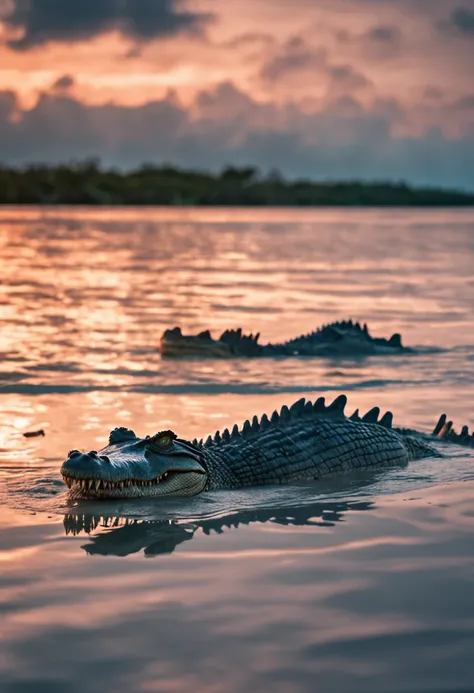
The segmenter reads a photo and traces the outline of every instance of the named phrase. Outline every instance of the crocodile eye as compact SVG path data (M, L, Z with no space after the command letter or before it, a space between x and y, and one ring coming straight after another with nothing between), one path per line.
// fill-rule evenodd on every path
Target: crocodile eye
M168 430L160 432L153 436L147 441L149 445L163 451L169 450L172 446L173 442L177 437L173 431Z

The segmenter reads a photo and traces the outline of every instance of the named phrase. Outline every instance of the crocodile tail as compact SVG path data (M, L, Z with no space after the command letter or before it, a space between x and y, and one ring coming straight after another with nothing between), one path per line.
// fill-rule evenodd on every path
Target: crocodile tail
M428 444L426 440L414 435L408 435L404 434L404 442L412 460L417 460L429 457L444 457L441 453L433 447Z
M453 427L453 421L447 419L446 414L442 414L439 419L433 431L433 435L441 440L467 447L474 448L474 430L471 434L467 425L465 425L461 428L461 432L459 434Z

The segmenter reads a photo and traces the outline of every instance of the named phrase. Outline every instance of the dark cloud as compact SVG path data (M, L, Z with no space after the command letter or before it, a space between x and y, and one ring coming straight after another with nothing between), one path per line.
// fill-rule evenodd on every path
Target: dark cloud
M397 43L400 39L400 30L396 27L388 25L380 25L374 27L370 29L367 35L369 39L377 42L393 44Z
M403 40L403 36L401 31L398 27L391 25L382 24L371 27L362 37L362 43L365 51L370 58L381 60L392 59L399 56L401 52Z
M464 7L459 7L452 12L451 17L451 23L460 33L466 36L474 38L474 10Z
M11 93L0 93L0 149L4 163L54 162L100 156L104 164L127 168L147 161L160 162L168 161L179 165L215 170L229 163L236 165L256 165L265 171L276 167L288 176L307 176L313 178L403 179L419 184L455 186L474 189L474 134L450 140L441 131L433 130L421 137L401 138L393 136L392 123L399 107L396 103L375 105L369 110L352 99L343 98L336 100L320 111L308 112L300 110L295 104L283 106L258 103L236 89L229 83L202 95L191 109L185 109L171 97L135 108L111 104L90 107L64 94L43 94L33 109L21 111Z
M12 38L7 42L10 47L17 50L24 50L53 41L73 41L86 40L98 34L115 29L137 41L172 36L184 31L200 32L210 16L180 9L179 0L13 0L11 12L4 17L3 21L7 29L22 32L21 38Z
M336 88L341 89L346 92L351 92L363 88L371 86L371 82L363 75L355 70L350 65L339 65L328 68L328 73L331 78L331 88Z
M17 101L15 93L10 90L0 92L0 126L7 130L16 113L17 109ZM1 141L1 134L0 139Z
M456 101L454 105L455 110L469 110L467 111L474 110L474 94L470 94L463 97Z
M67 91L73 87L75 83L74 79L71 75L65 74L60 77L53 83L52 88L55 91Z
M309 46L299 37L292 37L283 47L278 53L270 58L263 67L260 73L260 77L265 81L270 82L276 82L303 70L320 69L326 67L326 55L324 50L320 49L315 49Z
M368 79L349 65L341 64L331 64L324 49L309 46L301 37L295 36L284 44L263 66L260 72L260 78L267 83L274 84L286 80L293 80L298 85L311 78L311 73L317 73L321 76L326 77L327 82L328 96L332 98L345 95L357 90L371 86Z
M444 95L443 90L437 87L429 85L424 88L423 93L423 98L428 101L437 102L442 99Z

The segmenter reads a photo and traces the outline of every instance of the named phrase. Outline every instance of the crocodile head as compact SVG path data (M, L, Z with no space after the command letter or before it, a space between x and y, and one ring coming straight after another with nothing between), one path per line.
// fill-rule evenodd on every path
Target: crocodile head
M241 328L237 329L225 330L217 340L212 338L211 333L207 330L195 335L183 335L180 328L176 328L165 330L160 341L160 350L162 355L175 357L186 356L192 356L228 358L234 356L257 356L262 354L262 347L258 342L260 334L244 334Z
M232 355L229 345L222 341L213 339L208 330L195 335L183 335L180 328L167 329L163 334L160 341L160 350L162 355L168 357L195 356L204 356L224 358L229 357Z
M151 437L138 438L133 431L123 428L116 428L110 433L108 445L99 451L91 451L83 454L78 450L71 450L61 467L61 474L75 498L141 498L175 496L188 496L200 493L207 484L207 471L202 461L202 455L199 448L187 441L179 439L172 431L162 431Z

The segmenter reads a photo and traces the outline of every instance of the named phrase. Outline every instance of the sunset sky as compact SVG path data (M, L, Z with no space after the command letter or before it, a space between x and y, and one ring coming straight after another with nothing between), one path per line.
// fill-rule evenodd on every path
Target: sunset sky
M0 0L0 156L3 163L51 162L99 156L104 163L128 167L146 162L165 162L216 170L227 164L259 166L264 172L276 167L289 176L303 175L318 178L382 178L474 189L474 0Z

